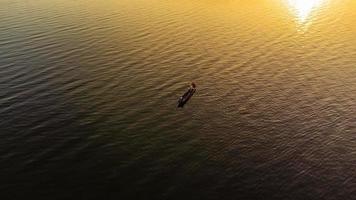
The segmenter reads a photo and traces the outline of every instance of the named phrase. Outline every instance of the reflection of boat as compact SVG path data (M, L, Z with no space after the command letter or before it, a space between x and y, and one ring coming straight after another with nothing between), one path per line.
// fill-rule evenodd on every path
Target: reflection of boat
M183 108L181 107L185 107L184 106L194 94L196 91L196 86L193 82L187 92L183 93L185 94L181 96L178 101L178 107Z

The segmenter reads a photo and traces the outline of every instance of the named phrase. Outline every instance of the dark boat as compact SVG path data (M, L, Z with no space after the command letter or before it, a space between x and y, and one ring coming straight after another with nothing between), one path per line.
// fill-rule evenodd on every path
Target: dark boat
M184 106L190 99L194 94L196 91L196 85L193 83L192 83L190 88L189 88L187 92L186 92L179 98L178 102L178 106L179 108L183 108Z

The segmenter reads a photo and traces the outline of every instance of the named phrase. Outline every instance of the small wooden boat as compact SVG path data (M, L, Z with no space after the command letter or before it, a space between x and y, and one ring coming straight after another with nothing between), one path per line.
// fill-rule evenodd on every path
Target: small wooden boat
M190 99L192 97L196 91L196 86L193 82L190 87L187 92L186 92L179 98L178 103L178 108L183 108L184 106Z

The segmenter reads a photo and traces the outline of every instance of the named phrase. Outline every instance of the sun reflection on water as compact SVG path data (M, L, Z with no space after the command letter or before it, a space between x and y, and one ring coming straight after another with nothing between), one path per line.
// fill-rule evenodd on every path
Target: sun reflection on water
M297 18L300 23L306 23L308 20L311 14L325 2L325 0L287 0L289 6L293 11L295 14Z

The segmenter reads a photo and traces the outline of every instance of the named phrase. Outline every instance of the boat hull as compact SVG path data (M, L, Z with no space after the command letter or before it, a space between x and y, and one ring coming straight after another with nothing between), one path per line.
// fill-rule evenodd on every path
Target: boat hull
M196 91L196 89L192 88L190 88L184 95L180 97L178 101L178 106L176 107L183 108L184 106L190 99L194 94Z

